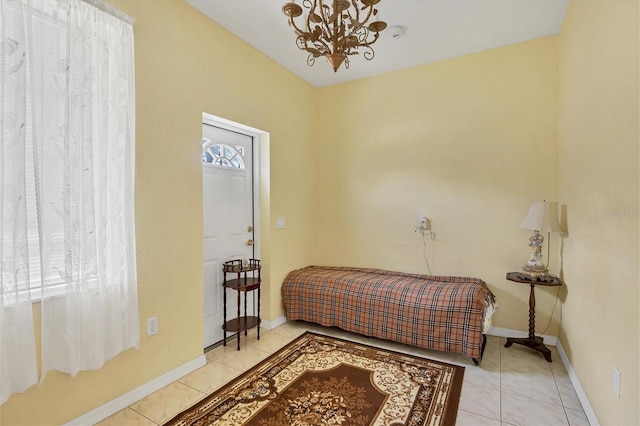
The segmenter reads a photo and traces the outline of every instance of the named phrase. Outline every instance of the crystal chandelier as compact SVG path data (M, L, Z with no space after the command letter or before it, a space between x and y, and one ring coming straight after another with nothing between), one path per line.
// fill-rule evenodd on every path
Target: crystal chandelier
M324 56L336 72L344 61L345 68L349 68L349 56L359 54L358 49L362 47L364 59L371 60L374 56L374 52L371 46L379 37L379 32L384 30L388 25L383 21L375 21L368 24L369 19L377 15L378 11L374 6L381 0L303 0L302 4L308 11L307 17L303 17L304 26L300 28L293 19L302 15L303 8L294 2L286 3L282 9L289 19L289 25L294 27L297 36L296 43L299 48L308 52L307 65L312 66L315 62L315 58Z

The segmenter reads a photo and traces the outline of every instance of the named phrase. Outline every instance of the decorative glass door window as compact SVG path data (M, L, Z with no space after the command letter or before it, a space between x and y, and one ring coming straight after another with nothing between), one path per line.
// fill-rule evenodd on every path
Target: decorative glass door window
M234 147L226 144L213 142L203 137L202 142L202 163L245 170L244 156L245 154L244 150L245 148L241 146Z

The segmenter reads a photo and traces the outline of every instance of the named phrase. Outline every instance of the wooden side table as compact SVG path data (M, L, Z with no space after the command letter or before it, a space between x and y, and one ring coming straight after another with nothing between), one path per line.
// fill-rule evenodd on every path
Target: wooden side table
M260 313L260 294L261 278L260 273L261 269L260 260L256 259L249 259L248 261L236 260L224 262L223 267L223 280L224 296L223 311L224 321L222 326L223 330L223 345L226 346L227 342L227 332L234 333L237 339L237 350L240 350L240 335L243 330L246 337L248 330L257 327L257 340L260 340L260 326L261 322ZM231 289L237 291L237 316L233 319L227 320L227 289ZM255 310L255 290L257 290L257 314L251 315L247 315L247 298L249 293L254 293L253 302ZM244 315L241 314L241 293L244 293ZM228 279L227 274L235 275L236 279Z
M549 286L559 286L563 284L558 277L531 278L516 272L510 272L506 274L506 280L530 285L529 312L529 334L527 338L508 338L505 347L509 347L514 343L523 345L529 347L542 353L548 362L552 362L551 355L551 351L543 344L543 338L535 335L535 297L534 290L536 285Z

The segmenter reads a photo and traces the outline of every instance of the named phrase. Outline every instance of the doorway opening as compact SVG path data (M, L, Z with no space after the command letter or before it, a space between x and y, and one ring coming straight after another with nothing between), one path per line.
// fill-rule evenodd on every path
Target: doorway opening
M203 248L203 316L204 326L203 347L207 348L222 341L223 306L222 267L223 262L236 259L260 258L259 212L260 142L265 133L203 112L202 123Z

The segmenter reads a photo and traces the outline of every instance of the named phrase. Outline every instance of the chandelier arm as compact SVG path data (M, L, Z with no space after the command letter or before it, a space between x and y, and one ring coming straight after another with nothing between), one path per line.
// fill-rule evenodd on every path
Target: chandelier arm
M359 18L360 18L360 9L358 6L357 2L354 2L353 4L355 12L355 20L359 26L361 22ZM350 18L352 19L354 18L351 13L351 9L347 9L347 12ZM366 21L368 18L364 20Z
M309 11L306 18L306 23L307 33L311 34L311 17L314 12L315 14L315 12L317 5L317 0L313 0L312 4L310 0L305 0L303 4L308 4Z
M329 39L328 41L324 36L324 31L323 29L323 33L316 41L312 42L311 42L314 46L316 48L319 50L323 50L324 48L325 52L326 52L330 53L331 51L330 45L328 43Z
M296 45L299 49L304 51L308 51L307 47L306 42L302 36L298 36L296 39Z
M338 46L339 34L340 30L344 24L343 22L342 13L335 10L333 12L334 17L333 26L333 32L331 41L332 47L332 52L337 54L338 50Z
M371 46L368 45L364 46L365 48L365 52L363 53L363 57L367 60L371 60L374 58L375 54L375 52Z
M294 29L297 35L296 44L299 49L309 52L312 56L314 54L309 51L314 48L320 51L324 49L328 52L330 51L329 46L320 39L318 41L319 45L308 40L311 34L309 14L307 17L306 22L307 31L302 30L297 24L293 17L289 17L289 23ZM310 0L303 0L303 5L308 8L310 8L310 13L314 11L317 7L317 0L313 0L313 4ZM309 47L310 45L314 47Z
M354 30L350 33L350 35L354 32L363 27L363 23L367 22L371 17L374 9L374 5L372 5L368 6L368 10L366 18L361 21L360 18L360 7L359 9L357 5L354 5L355 13L355 20L358 24L354 26ZM349 16L353 19L351 15L351 11L349 9Z
M364 45L362 44L367 43L367 39L369 38L369 31L366 27L362 27L355 35L358 39L359 43L359 45Z
M307 58L307 65L309 66L313 66L315 63L315 59L311 53L310 53Z
M298 37L299 37L306 32L304 31L302 31L297 25L293 18L290 17L289 20L289 25L294 27L295 32Z
M293 27L298 39L302 37L302 35L307 33L307 31L303 31L297 24L293 16L288 16L289 25ZM305 2L309 0L304 0Z
M322 43L327 49L330 53L332 51L329 45L331 44L333 38L333 34L332 29L330 25L333 22L329 20L330 16L328 13L331 9L324 4L324 0L319 0L320 4L320 14L322 17L322 21L320 26L322 30L322 35L320 39Z
M369 41L370 42L365 42L359 45L359 47L365 47L373 49L370 46L376 42L380 35L379 33L375 33L374 36L373 40Z
M326 43L322 42L318 42L318 44L312 44L312 47L305 47L304 51L305 50L310 52L310 49L314 49L322 53L323 55L331 51Z
M356 19L357 23L349 34L345 35L345 39L353 36L357 37L359 42L359 46L369 46L375 42L378 37L376 36L373 41L369 42L366 41L369 36L370 31L368 29L363 23L364 21L366 24L373 14L374 6L372 5L368 7L368 12L366 17L363 22L359 22L359 11L358 7L355 7L356 11Z
M309 40L305 41L305 45L311 44L316 49L320 51L325 50L325 52L331 52L329 45L325 41L326 37L324 37L326 30L324 27L326 25L326 18L324 12L325 9L323 0L308 0L304 0L305 7L309 8L306 21L307 30L305 33L309 35ZM319 14L322 18L321 23L315 23L321 30L321 34L316 41L309 41L312 33L312 23L311 18L312 14Z

